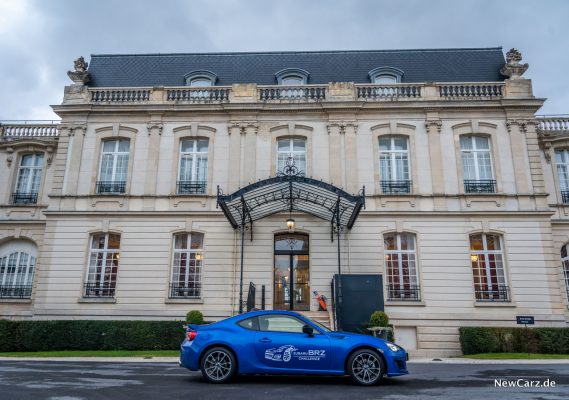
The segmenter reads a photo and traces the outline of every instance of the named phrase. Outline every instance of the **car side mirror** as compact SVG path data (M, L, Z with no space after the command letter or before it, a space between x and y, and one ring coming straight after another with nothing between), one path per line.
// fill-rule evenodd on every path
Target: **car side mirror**
M302 329L303 333L304 333L310 336L313 336L314 329L309 325L304 325Z

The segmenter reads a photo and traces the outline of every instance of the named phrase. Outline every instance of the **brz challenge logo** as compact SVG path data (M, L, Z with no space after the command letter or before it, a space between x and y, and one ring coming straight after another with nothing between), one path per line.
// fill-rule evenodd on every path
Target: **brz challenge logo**
M326 350L313 350L301 351L293 345L284 345L277 348L273 348L265 350L265 359L276 361L289 362L293 357L303 361L318 361L321 359L326 357Z

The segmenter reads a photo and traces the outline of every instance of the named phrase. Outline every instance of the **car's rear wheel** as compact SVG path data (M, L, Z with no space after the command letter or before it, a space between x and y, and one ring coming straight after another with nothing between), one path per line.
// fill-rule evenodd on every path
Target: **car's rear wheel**
M347 364L348 373L354 382L360 385L375 385L381 381L386 372L385 364L378 352L370 349L362 349L354 352L350 357Z
M223 383L228 381L235 375L236 369L236 359L232 352L226 348L222 347L214 347L207 351L202 358L200 368L204 377L208 382L217 383Z

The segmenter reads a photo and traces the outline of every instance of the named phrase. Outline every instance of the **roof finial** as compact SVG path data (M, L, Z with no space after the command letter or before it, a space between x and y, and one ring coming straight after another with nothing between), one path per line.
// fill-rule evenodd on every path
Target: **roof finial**
M519 64L522 59L522 54L517 49L513 48L506 53L506 59L507 63L500 69L501 74L511 79L523 79L522 76L529 66L529 64Z
M82 85L90 81L90 74L87 70L88 64L81 55L77 60L74 61L74 71L68 71L67 73L70 79L77 85Z

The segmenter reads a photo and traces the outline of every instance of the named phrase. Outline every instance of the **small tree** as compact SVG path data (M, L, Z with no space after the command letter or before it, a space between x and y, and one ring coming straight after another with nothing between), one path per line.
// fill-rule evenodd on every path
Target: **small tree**
M381 311L376 311L371 315L370 320L370 326L373 327L388 327L389 325L389 318L387 314L385 312Z
M189 324L200 325L204 323L204 320L203 315L200 311L196 310L190 310L186 315L186 323Z

